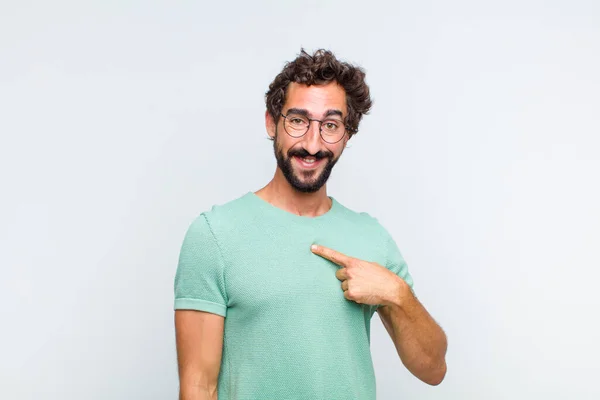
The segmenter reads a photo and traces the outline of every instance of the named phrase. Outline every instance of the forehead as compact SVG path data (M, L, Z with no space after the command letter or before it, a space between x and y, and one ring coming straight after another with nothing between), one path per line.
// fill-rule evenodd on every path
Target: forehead
M286 100L284 107L284 111L290 108L295 108L306 109L312 117L321 117L327 110L336 109L342 111L343 115L347 115L345 90L336 82L330 82L324 85L308 85L291 82L287 89Z

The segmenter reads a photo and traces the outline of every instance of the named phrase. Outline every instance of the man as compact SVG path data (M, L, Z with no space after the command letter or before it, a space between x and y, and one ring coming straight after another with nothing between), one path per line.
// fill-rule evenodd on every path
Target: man
M295 60L287 64L270 86L266 96L266 129L274 144L277 167L274 177L265 187L203 212L189 227L182 246L175 281L175 321L181 400L189 400L234 399L272 400L287 399L325 400L376 399L375 379L370 350L370 318L377 311L404 365L418 378L432 385L440 384L445 374L446 336L412 293L413 281L401 253L387 231L370 214L351 211L326 193L326 183L347 142L357 131L362 115L369 111L371 103L363 69L337 60L331 52L319 49L311 56L303 50Z

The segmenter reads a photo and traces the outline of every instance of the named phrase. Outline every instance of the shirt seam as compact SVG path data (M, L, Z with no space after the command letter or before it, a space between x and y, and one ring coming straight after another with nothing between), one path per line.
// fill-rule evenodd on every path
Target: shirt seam
M220 256L223 263L221 274L222 279L223 283L224 294L226 299L226 307L229 303L229 299L227 289L227 285L224 272L227 262L225 258L223 253L222 248L213 230L210 222L206 214L202 214L207 224L209 230L217 247Z

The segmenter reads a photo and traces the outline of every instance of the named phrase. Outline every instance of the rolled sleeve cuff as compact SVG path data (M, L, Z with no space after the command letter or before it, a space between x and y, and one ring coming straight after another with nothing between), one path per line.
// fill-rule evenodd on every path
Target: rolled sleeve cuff
M192 310L203 311L212 313L220 315L226 317L227 308L225 305L204 300L187 298L180 298L176 299L175 298L174 307L175 310Z

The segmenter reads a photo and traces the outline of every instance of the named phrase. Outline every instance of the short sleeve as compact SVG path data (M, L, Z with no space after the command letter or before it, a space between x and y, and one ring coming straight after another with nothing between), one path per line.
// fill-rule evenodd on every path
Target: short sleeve
M387 258L386 267L397 275L405 281L409 286L412 291L413 287L413 279L408 270L407 264L398 247L396 243L390 235L388 235L387 246Z
M201 214L190 226L187 231L181 248L174 283L174 309L182 309L204 311L220 315L225 317L227 308L227 298L224 279L224 272L225 264L219 247L205 214Z

